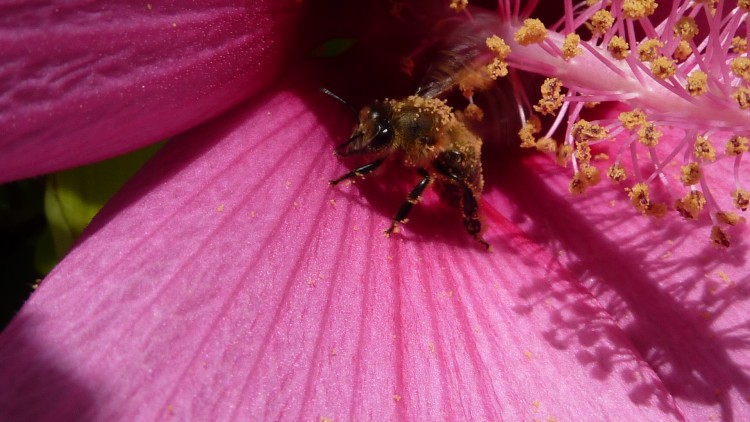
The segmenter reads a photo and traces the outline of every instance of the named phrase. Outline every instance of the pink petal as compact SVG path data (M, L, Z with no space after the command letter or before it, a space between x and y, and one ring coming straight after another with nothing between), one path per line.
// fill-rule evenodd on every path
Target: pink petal
M599 420L609 418L640 420L683 419L664 387L597 303L556 262L556 258L533 244L504 217L487 207L492 253L485 252L463 231L458 214L428 196L401 235L386 240L381 234L405 192L383 188L387 176L335 189L325 181L346 169L331 153L334 141L344 138L350 124L340 105L311 90L282 90L259 99L167 146L96 219L87 235L41 286L0 339L0 418L17 420L81 418L135 420L175 417L188 420L321 420L381 420L404 419L451 420Z
M490 209L488 238L496 250L487 254L463 231L458 214L437 203L431 193L401 235L386 240L381 233L405 192L382 191L378 178L349 187L330 188L325 181L346 169L331 153L334 140L345 138L350 123L340 106L311 91L283 90L252 103L172 143L98 216L84 239L44 282L0 339L0 375L6 382L0 393L0 419L35 420L75 418L138 420L171 417L196 420L439 419L556 419L599 420L604 415L626 414L643 421L682 417L654 374L633 352L630 344L593 300L549 255L525 238L510 222ZM320 125L334 123L330 132Z
M0 181L27 177L113 156L171 136L220 113L265 86L277 73L295 29L299 7L273 0L245 2L222 0L212 2L178 1L152 4L113 0L104 2L74 2L0 6L0 106Z
M697 222L685 222L673 214L658 222L635 214L622 187L614 187L606 181L582 196L574 197L567 192L570 175L544 156L535 155L522 162L511 160L502 163L515 178L501 178L502 195L492 191L485 197L551 252L558 252L562 263L589 289L632 340L640 354L656 371L689 420L734 420L750 413L747 393L750 389L750 348L746 340L749 334L750 294L748 264L750 257L744 226L731 229L733 244L727 251L712 247L709 237L711 223L705 218ZM732 182L731 162L721 163L711 166L714 184Z

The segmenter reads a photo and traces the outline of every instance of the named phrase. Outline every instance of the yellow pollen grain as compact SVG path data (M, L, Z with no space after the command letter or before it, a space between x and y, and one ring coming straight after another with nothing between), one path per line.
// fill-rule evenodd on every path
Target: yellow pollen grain
M697 191L692 191L682 198L678 199L675 204L675 209L679 212L681 216L687 220L695 220L706 205L706 200L702 192L695 190Z
M580 142L576 142L574 154L578 161L582 163L589 163L592 156L590 147L587 141L580 141Z
M691 96L696 97L702 95L706 93L708 84L707 83L708 77L706 73L700 70L694 70L688 77L686 87Z
M492 51L496 53L499 58L504 60L511 53L511 49L504 40L500 37L496 35L493 35L485 40L486 44L488 48Z
M556 161L558 165L562 166L566 166L568 162L569 162L573 152L573 148L569 143L559 144L556 150Z
M630 53L629 46L628 42L621 36L614 36L608 44L607 48L610 53L614 58L619 60L623 60L628 57Z
M575 123L572 128L571 133L576 142L592 142L601 140L609 137L609 132L603 127L599 125L591 123L583 119L581 119Z
M607 9L603 9L594 13L590 19L589 23L591 27L591 31L596 38L605 34L611 29L613 24L615 20L611 13Z
M600 172L596 167L586 164L581 166L580 172L586 180L587 186L592 186L597 185L601 181L601 177Z
M746 82L750 81L750 58L744 57L738 57L731 61L730 66L731 71L737 76L741 78Z
M748 139L747 137L735 135L730 138L727 142L725 149L726 155L731 156L738 156L748 151Z
M730 212L720 211L715 214L718 221L724 224L732 226L745 223L746 222L745 218L740 216L734 212Z
M464 116L468 119L474 121L479 121L483 120L484 114L483 110L477 105L472 103L468 105L464 110Z
M538 117L533 114L528 121L523 125L518 134L521 140L521 148L532 148L536 146L536 140L534 135L539 133L541 129L541 123Z
M547 36L547 30L541 20L537 19L525 19L522 26L514 35L514 39L520 44L524 46L532 44L541 43Z
M650 62L655 60L659 55L659 49L665 45L660 40L654 39L646 39L640 43L638 47L638 56L641 61L646 62Z
M542 96L539 101L538 104L533 106L534 110L544 115L554 115L556 112L562 105L564 101L564 96L562 93L562 82L556 78L548 78L542 83L541 90Z
M585 177L580 171L574 175L569 184L568 188L570 193L574 195L580 195L584 193L588 187L586 181Z
M449 7L454 10L458 12L465 10L468 5L468 0L451 0L450 6Z
M648 147L655 147L658 143L662 135L662 132L656 128L654 124L650 122L644 122L641 126L637 133L639 142Z
M741 87L732 94L733 99L737 102L741 109L745 110L750 108L750 89L746 87Z
M676 72L676 64L675 60L665 56L660 56L654 60L651 64L651 71L654 76L658 78L663 80L672 77Z
M485 66L485 70L491 79L495 80L508 74L508 67L506 62L501 59L496 57L490 63Z
M621 164L617 163L607 168L607 177L615 183L621 182L627 179L627 173L624 167Z
M565 37L562 48L563 54L563 59L567 60L580 55L584 52L580 46L581 37L574 33L570 33Z
M632 130L646 122L646 115L642 111L638 109L633 110L628 112L623 112L619 114L618 119L622 123L623 127L629 130Z
M688 59L692 53L692 49L689 43L685 40L681 40L677 45L673 53L672 57L677 61L682 62Z
M694 185L698 183L702 175L702 171L699 163L694 162L681 167L680 181L683 185L688 186Z
M637 183L629 190L628 195L632 205L641 213L646 214L651 205L649 190L648 186L644 183Z
M716 150L707 138L703 136L699 135L696 140L694 147L694 156L700 160L704 160L715 161L716 157Z
M745 212L750 204L750 193L744 189L740 188L732 192L732 197L734 206L738 209Z
M724 248L728 248L731 244L729 235L719 226L713 226L711 230L711 235L710 237L713 244L718 247Z
M682 16L677 22L673 28L674 34L679 37L683 40L690 40L694 38L699 32L699 28L695 21L695 19L689 16Z
M536 145L537 150L544 153L555 153L557 149L557 143L552 138L544 137L537 140Z
M747 38L739 36L735 36L731 41L732 52L738 54L745 54L748 50L748 45Z
M625 18L634 20L644 18L653 14L658 6L655 0L625 0L622 7L623 15Z

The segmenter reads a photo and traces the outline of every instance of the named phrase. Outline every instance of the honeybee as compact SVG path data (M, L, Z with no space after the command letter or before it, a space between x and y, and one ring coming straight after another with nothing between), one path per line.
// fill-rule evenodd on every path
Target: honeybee
M340 156L365 155L373 160L329 182L333 186L352 178L365 176L373 172L392 156L401 157L406 166L413 167L421 178L396 213L384 234L388 236L399 231L399 225L406 223L411 210L419 202L425 190L434 183L441 197L462 212L463 222L467 232L486 248L490 246L483 238L478 204L481 197L484 185L481 158L482 139L468 127L462 114L454 112L440 96L467 83L483 90L492 82L485 73L479 72L477 58L486 53L482 48L485 39L491 35L491 25L482 25L483 19L476 19L467 25L456 27L445 39L447 46L437 52L437 59L431 63L423 82L414 95L402 99L374 101L357 112L351 105L328 90L322 91L349 107L358 121L350 139L335 148L335 153ZM514 119L524 120L522 114L514 117L512 110L519 107L507 92L513 92L506 87L497 97L496 110L502 115L498 121L509 120L502 123L509 128L519 124ZM494 128L493 133L498 134L502 131Z
M400 207L393 218L390 226L384 233L387 237L399 231L399 225L407 222L410 211L421 199L423 192L433 183L437 184L446 200L460 209L467 232L488 249L490 245L483 239L478 203L482 193L483 185L481 158L482 140L472 132L465 123L443 100L415 95L399 100L375 101L363 108L358 114L358 122L350 139L335 148L335 153L340 156L365 155L374 159L370 162L328 182L333 186L345 180L370 174L383 164L389 156L400 154L406 166L415 168L421 179L408 195L406 200Z

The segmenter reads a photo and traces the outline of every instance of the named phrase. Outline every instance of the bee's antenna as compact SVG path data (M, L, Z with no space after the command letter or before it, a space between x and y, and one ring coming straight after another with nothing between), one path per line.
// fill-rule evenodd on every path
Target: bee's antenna
M350 104L346 101L337 95L327 89L321 86L320 90L325 94L333 98L348 107L351 111L353 115L356 122L359 123L359 114L357 110Z

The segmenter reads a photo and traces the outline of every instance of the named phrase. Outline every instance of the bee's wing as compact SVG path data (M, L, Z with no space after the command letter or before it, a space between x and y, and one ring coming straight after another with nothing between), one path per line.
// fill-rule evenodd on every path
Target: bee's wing
M454 88L459 82L456 78L461 71L476 68L481 65L479 60L489 52L485 45L485 40L493 34L487 18L483 17L469 21L459 21L453 28L447 29L441 26L439 32L435 56L428 68L424 78L417 91L417 95L429 98L438 97Z

